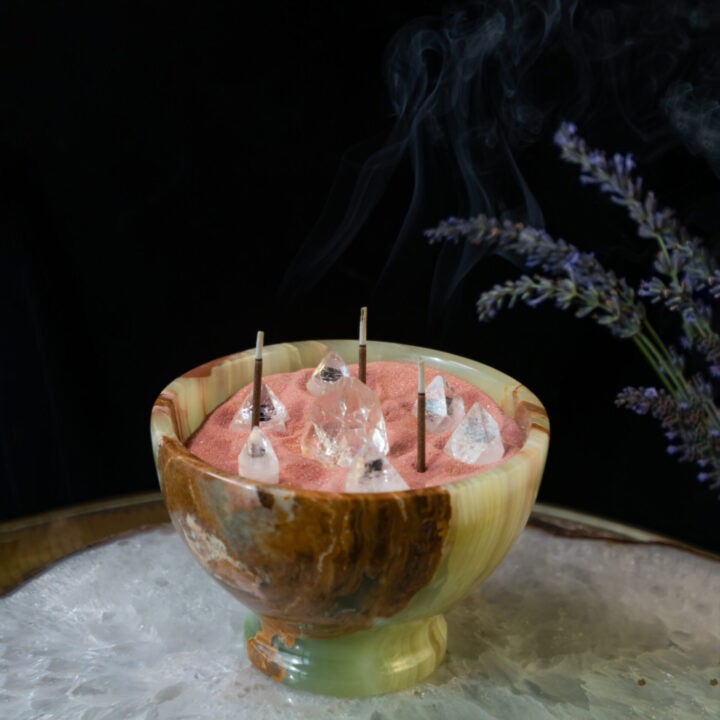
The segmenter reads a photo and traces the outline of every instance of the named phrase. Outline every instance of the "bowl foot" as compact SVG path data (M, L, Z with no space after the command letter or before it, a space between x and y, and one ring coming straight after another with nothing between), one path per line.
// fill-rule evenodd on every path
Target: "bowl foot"
M245 623L245 637L248 656L252 663L271 678L290 686L319 694L356 697L378 695L407 688L426 678L443 660L446 648L447 628L443 615L402 623L390 623L377 627L340 636L324 638L301 637L274 630L277 621L265 620L250 612Z

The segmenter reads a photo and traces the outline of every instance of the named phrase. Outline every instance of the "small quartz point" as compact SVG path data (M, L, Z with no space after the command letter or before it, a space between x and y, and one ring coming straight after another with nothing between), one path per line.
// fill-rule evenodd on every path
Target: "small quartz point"
M388 454L389 448L386 427L379 399L369 387L354 377L344 377L334 384L334 390L316 398L309 409L301 438L301 451L304 456L317 460L327 466L349 466L356 455L366 444L370 444L383 454Z
M269 484L277 484L279 480L279 464L278 459L270 442L259 427L254 427L249 434L247 442L238 456L238 470L239 476Z
M263 383L261 387L259 420L264 429L273 429L281 432L285 432L285 423L289 417L285 406L278 398L269 386ZM238 431L250 428L252 424L253 396L251 387L249 394L231 422L229 430Z
M371 445L366 445L353 460L349 468L345 486L345 492L354 493L361 493L399 491L410 489L408 485L392 465L384 454Z
M444 452L455 459L468 464L481 465L489 464L501 460L505 452L498 424L492 416L479 403L475 403L452 434L444 448Z
M333 389L338 381L345 377L349 377L349 371L344 361L336 352L330 351L323 358L314 371L306 386L309 393L317 397L321 396Z
M430 382L425 391L426 397L426 430L434 433L443 433L455 429L465 415L465 408L463 400L443 377L439 375ZM416 418L418 405L416 400L413 411Z

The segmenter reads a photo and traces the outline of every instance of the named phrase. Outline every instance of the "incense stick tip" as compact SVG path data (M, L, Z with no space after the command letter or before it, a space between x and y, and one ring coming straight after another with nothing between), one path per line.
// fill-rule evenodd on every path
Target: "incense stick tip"
M367 340L367 306L361 307L359 329L359 345L365 345Z

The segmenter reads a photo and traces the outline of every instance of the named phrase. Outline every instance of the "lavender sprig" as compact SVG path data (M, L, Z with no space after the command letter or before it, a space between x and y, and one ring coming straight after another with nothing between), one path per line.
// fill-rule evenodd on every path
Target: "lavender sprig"
M692 344L704 341L704 347L720 349L720 342L710 326L711 310L704 298L707 294L717 297L720 291L717 287L719 278L716 264L700 240L679 223L671 209L659 207L653 191L644 192L642 178L634 176L635 162L632 154L615 154L611 161L602 150L589 148L584 140L578 136L576 125L564 122L555 135L555 142L561 148L561 158L579 166L581 170L580 181L584 184L597 185L601 191L608 193L612 202L626 208L629 216L638 225L638 235L642 238L656 239L658 249L653 268L661 276L642 282L638 290L638 295L649 298L652 303L663 303L670 311L680 313L684 334Z
M513 307L519 299L533 308L546 301L553 301L559 309L574 309L577 317L591 316L597 323L605 326L617 337L630 338L640 334L645 315L644 308L636 302L634 290L622 279L603 267L591 253L585 253L561 239L556 241L544 231L508 221L502 221L482 215L461 222L451 218L425 233L431 243L464 239L471 244L484 246L496 253L503 252L522 257L526 268L538 269L554 277L528 276L496 286L481 296L477 304L480 321L490 319L503 307Z
M720 378L720 337L712 330L713 302L720 297L720 271L700 240L678 223L672 210L659 207L653 192L644 192L641 178L634 177L635 163L632 155L614 155L611 161L602 151L589 148L571 123L564 123L554 137L564 159L580 166L582 184L597 185L614 203L626 207L630 218L637 224L639 237L655 239L659 248L653 264L655 276L641 282L636 292L625 280L601 265L595 256L537 229L480 215L467 219L450 218L425 233L431 243L463 241L484 247L490 252L518 257L526 268L537 272L497 285L482 294L476 304L480 321L490 320L500 310L522 302L532 307L552 301L558 309L573 309L577 317L590 317L617 337L631 339L655 371L665 388L625 388L618 396L616 404L656 418L662 426L669 441L668 452L682 462L692 462L702 469L697 478L714 489L720 488L720 417L715 401L715 384ZM704 362L705 367L687 376L688 358L671 345L667 347L647 318L642 300L661 305L680 318L683 334L680 340L681 348Z
M650 414L653 418L659 421L668 441L667 452L682 462L693 462L702 469L697 475L699 482L707 482L711 490L720 489L720 429L713 427L708 430L704 418L704 404L701 395L693 395L690 402L678 402L666 391L650 387L627 387L620 392L616 399L616 406L629 409L640 415Z

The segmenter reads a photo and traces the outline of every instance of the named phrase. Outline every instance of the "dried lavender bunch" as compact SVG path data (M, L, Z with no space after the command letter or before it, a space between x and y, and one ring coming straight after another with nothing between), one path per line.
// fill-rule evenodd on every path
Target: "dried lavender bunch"
M637 224L639 237L655 240L658 249L653 264L654 276L640 282L637 291L587 253L562 240L556 240L542 230L481 215L468 219L450 218L425 233L431 243L463 241L484 246L488 251L518 258L527 269L535 273L502 283L483 293L476 304L480 321L490 320L501 309L514 306L519 300L532 307L551 300L559 309L573 309L577 317L591 317L617 337L631 339L651 364L664 388L624 388L615 403L641 414L649 414L659 421L669 442L668 453L702 468L697 477L714 489L720 488L720 415L715 401L716 383L720 375L720 338L713 328L713 304L720 296L720 271L698 237L694 237L678 222L672 210L660 208L653 192L643 190L642 179L634 175L635 165L632 155L615 154L610 160L601 150L589 148L572 123L564 123L554 136L563 159L581 167L580 181L610 195L611 201L626 208L631 219ZM653 304L661 304L680 319L679 349L666 345L649 322L642 298ZM700 366L689 376L687 367L692 363Z

